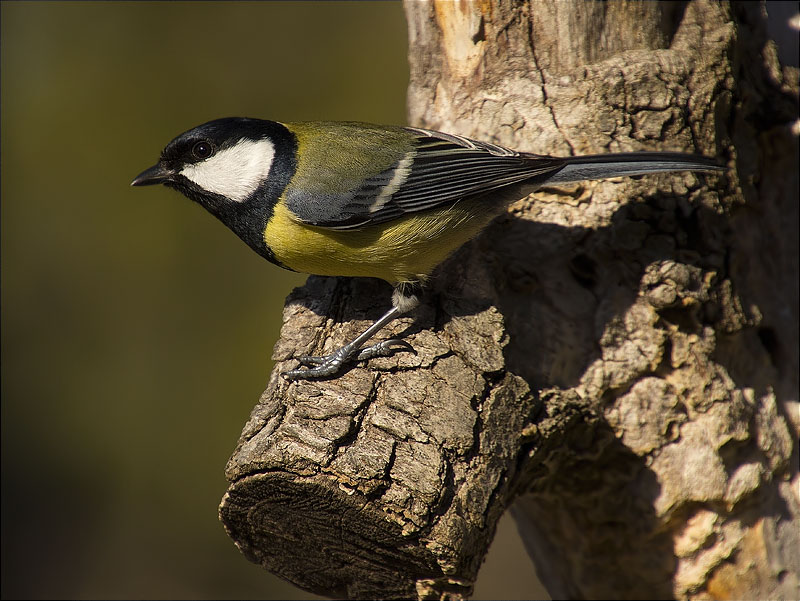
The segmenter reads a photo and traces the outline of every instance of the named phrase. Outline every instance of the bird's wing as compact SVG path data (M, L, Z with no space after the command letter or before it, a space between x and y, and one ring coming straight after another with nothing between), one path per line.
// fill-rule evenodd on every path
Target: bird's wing
M407 214L454 203L463 198L472 197L556 171L565 165L564 159L519 153L503 147L462 137L416 128L402 128L404 133L412 136L412 145L405 147L390 167L333 194L325 194L323 200L316 193L313 201L308 194L289 193L286 198L288 207L299 221L315 226L336 229L352 229L392 220ZM363 156L365 150L362 146L358 150L359 156ZM331 167L346 169L339 162ZM341 148L339 152L346 152L348 148Z

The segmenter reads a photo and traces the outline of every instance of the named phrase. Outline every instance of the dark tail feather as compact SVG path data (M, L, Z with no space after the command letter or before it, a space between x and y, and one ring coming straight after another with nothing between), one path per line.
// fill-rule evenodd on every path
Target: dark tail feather
M668 152L635 152L599 155L591 155L572 157L563 157L566 162L563 168L548 176L547 183L564 183L624 176L632 176L663 172L686 171L721 171L725 169L712 158L682 153Z

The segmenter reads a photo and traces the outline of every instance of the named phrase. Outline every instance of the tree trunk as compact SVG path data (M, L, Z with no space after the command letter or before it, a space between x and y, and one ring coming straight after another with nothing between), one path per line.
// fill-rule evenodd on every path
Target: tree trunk
M798 317L797 70L779 68L759 4L584 2L408 2L406 8L410 34L409 122L542 154L579 154L640 150L684 150L715 156L730 169L722 176L680 174L588 183L544 190L521 201L438 269L432 291L414 318L399 319L384 334L406 338L417 350L357 366L336 380L288 383L278 373L296 365L293 356L326 353L358 334L388 306L389 287L381 282L313 277L287 299L275 371L227 467L230 484L219 513L230 535L248 558L315 594L352 598L467 598L500 516L511 504L530 553L551 596L562 598L796 598L800 593L800 506L797 463Z

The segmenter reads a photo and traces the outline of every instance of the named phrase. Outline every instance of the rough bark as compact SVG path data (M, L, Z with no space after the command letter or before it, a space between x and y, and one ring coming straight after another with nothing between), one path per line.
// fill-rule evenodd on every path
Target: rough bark
M388 307L389 287L377 281L312 278L288 298L274 373L227 467L230 486L219 511L226 528L246 556L309 591L340 598L466 598L502 513L511 503L540 576L553 597L795 598L799 595L800 503L797 490L798 290L797 71L779 68L758 4L668 3L566 3L558 0L527 3L407 2L410 39L409 122L547 155L649 149L689 150L719 157L730 169L721 177L684 174L590 183L542 191L513 205L505 215L440 267L426 303L414 316L396 321L384 335L402 335L418 351L357 366L335 381L288 383L278 375L297 355L326 353L361 331Z

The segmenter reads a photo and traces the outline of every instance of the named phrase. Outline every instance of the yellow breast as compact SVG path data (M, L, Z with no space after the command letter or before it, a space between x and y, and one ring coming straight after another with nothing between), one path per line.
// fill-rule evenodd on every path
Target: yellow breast
M451 207L410 214L399 219L354 230L335 230L305 225L294 218L284 202L280 201L276 205L264 233L265 242L280 263L299 272L321 275L377 277L392 283L425 279L439 263L460 246L479 232L495 215L474 201L462 201Z

